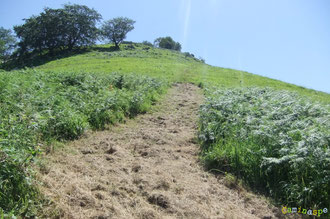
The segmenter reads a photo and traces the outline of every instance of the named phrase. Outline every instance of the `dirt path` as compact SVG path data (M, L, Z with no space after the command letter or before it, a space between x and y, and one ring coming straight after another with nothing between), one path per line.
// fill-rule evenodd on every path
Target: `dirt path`
M48 162L42 169L41 179L44 183L41 189L47 197L53 200L61 210L63 218L186 218L275 218L273 211L264 200L242 190L228 188L223 184L224 180L204 171L198 161L198 146L195 139L198 107L202 101L201 91L195 86L188 84L176 84L169 91L165 98L156 107L156 112L141 115L125 124L121 124L113 128L113 130L93 133L52 154L47 157Z

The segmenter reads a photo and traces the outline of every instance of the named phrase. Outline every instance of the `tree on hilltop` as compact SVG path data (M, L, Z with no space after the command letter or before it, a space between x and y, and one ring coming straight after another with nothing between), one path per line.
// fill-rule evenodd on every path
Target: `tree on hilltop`
M8 57L9 56L11 51L14 47L16 41L10 29L6 29L2 27L0 27L0 59L4 59Z
M123 41L126 37L127 33L133 30L135 21L131 19L124 17L118 17L104 22L101 29L103 37L107 39L108 39L115 44L116 49L119 49L119 46Z
M40 55L44 49L51 53L56 49L66 49L71 50L76 46L87 46L95 43L98 37L98 30L95 24L101 19L101 15L98 12L83 5L73 4L67 4L61 9L54 9L46 8L37 16L32 16L28 19L24 19L25 23L21 25L14 26L14 30L17 36L21 41L18 43L20 54L24 54L27 52L37 51Z
M179 51L181 51L181 44L179 42L175 42L171 37L167 36L168 37L160 37L155 40L154 43L155 46L161 48L174 50Z
M66 43L70 51L74 46L82 46L94 44L98 37L99 32L96 26L97 22L98 22L103 18L95 9L91 9L84 5L72 4L66 4L63 9L66 14L65 19L66 24L66 28L65 35Z

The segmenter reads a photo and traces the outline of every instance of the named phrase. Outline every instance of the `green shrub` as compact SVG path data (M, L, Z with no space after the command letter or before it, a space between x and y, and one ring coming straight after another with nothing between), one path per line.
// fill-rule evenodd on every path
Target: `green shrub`
M31 212L33 208L33 200L37 199L38 194L36 189L32 186L32 180L29 176L25 167L24 166L25 162L9 157L5 152L0 150L0 212L3 211L9 213L14 213L27 216L29 210Z
M8 115L7 112L0 109L0 114L2 118L0 118L0 212L19 214L23 216L28 216L34 209L33 205L38 193L33 185L28 168L29 163L38 152L37 137L32 130L27 128L28 124L22 117L22 116Z
M123 121L125 116L125 110L127 107L127 101L123 95L119 95L119 91L114 92L106 91L102 91L97 94L87 105L86 110L87 110L86 114L88 115L88 121L93 129L104 129L107 124L112 124Z
M132 117L139 113L146 111L157 98L156 97L163 91L164 83L150 78L132 75L106 74L95 74L64 72L60 73L39 71L28 69L20 71L0 72L0 181L0 214L30 215L33 208L32 204L36 201L37 193L27 171L29 165L42 148L42 146L53 140L71 140L79 138L87 128L103 129L108 125L123 121L126 116Z
M42 134L44 134L46 138L47 137L53 137L59 140L63 139L66 140L73 140L79 138L84 132L88 125L85 116L80 113L75 112L70 110L71 109L64 108L66 109L62 109L58 110L52 115L48 118L46 125L42 128L43 130Z
M306 206L315 206L322 207L330 205L330 152L329 148L330 140L330 113L329 106L322 106L300 97L294 93L257 88L218 90L213 92L209 91L207 100L200 110L200 127L199 138L202 144L204 162L211 168L217 168L232 172L242 178L252 186L265 191L282 204L290 204Z
M146 46L153 47L153 44L151 42L147 41L143 41L142 44Z
M193 58L195 58L194 54L187 52L185 52L183 53L186 58L188 57Z

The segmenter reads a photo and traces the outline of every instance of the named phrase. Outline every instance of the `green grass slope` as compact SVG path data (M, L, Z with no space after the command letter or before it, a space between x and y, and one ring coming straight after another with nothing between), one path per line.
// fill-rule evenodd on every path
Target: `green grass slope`
M121 51L112 51L110 45L95 46L85 53L69 57L51 61L37 67L39 70L60 72L63 71L71 71L75 72L79 71L97 73L115 72L122 73L132 73L164 78L170 81L191 82L196 84L211 85L219 87L248 87L252 86L263 87L269 87L277 89L294 91L305 96L308 96L315 100L330 103L330 94L309 89L280 81L241 71L225 68L216 67L205 64L197 59L184 53L163 49L154 48L139 44L121 44Z
M46 151L49 144L55 140L64 141L79 138L86 129L102 130L107 126L148 110L162 92L167 88L168 82L189 82L207 88L205 94L208 98L205 113L200 115L207 123L199 129L206 135L203 144L205 155L203 159L218 167L224 159L232 164L231 170L240 169L243 177L251 174L243 174L245 170L257 168L265 157L274 163L285 164L280 154L260 154L249 161L236 158L247 153L245 145L252 149L269 145L264 143L264 139L290 151L290 156L297 152L302 141L309 145L306 149L313 151L317 148L327 156L323 160L328 161L329 150L328 107L315 108L318 104L325 105L330 103L330 94L309 89L245 72L231 69L210 66L195 58L191 54L162 49L152 48L141 43L122 44L120 51L114 51L110 45L95 46L74 54L61 54L51 60L44 57L26 60L33 69L13 71L0 71L0 218L11 214L27 216L36 214L39 194L33 187L34 178L29 166L36 157ZM248 137L238 142L232 140L236 133L244 127L249 127L244 120L237 118L237 115L255 115L267 116L255 119L260 120L262 135L266 126L272 131L278 128L279 132L268 134L271 140L251 134L247 129ZM259 96L249 93L249 89L244 87L273 88L278 96L285 95L283 90L296 92L300 98L292 99L292 93L287 95L289 100L259 97L254 101L260 105L252 104L251 99ZM326 179L322 175L293 172L306 170L302 168L281 167L277 166L277 170L288 170L292 176L303 175L302 183L292 182L290 186L302 185L306 182L313 182L317 189ZM298 126L301 121L312 125L307 126L308 130L300 135L293 131L290 136L283 136L282 129L295 131L292 121L297 121ZM244 92L233 95L209 94L213 90L224 90L220 88L243 88ZM314 171L314 165L319 165L318 169L322 170L328 167L325 162L316 162L311 155L308 159L310 165L304 165ZM321 190L325 198L330 192L327 187L322 190L309 189L316 195L300 201L309 204ZM266 105L273 106L281 106L283 112L263 111ZM320 129L323 134L315 144L309 144L311 139L317 139L312 131ZM233 127L238 129L229 130L226 136L217 133L226 127ZM262 187L270 183L261 176L257 176ZM330 202L327 198L319 199L316 205ZM300 101L301 95L307 104L293 104ZM306 181L306 178L317 176L315 180ZM12 62L11 67L19 67L18 63ZM241 144L245 146L238 150L235 145ZM214 123L214 115L218 119L219 123ZM225 148L220 144L224 138ZM232 101L233 107L227 104ZM256 181L250 178L246 181ZM283 140L278 144L278 140Z

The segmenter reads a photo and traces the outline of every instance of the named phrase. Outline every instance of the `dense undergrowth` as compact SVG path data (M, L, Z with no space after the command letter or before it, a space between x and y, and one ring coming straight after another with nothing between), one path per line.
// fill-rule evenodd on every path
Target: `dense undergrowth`
M92 74L64 72L60 73L29 70L22 70L10 72L0 72L0 205L0 217L2 212L28 216L31 212L39 194L33 185L33 178L29 169L29 165L40 152L45 151L50 143L55 140L71 140L79 138L86 129L105 129L107 125L122 121L127 117L133 117L139 113L146 112L164 90L166 86L164 82L143 76L123 75L114 73L110 74Z
M200 127L199 138L202 144L203 159L208 168L231 172L244 180L251 186L267 193L277 200L279 204L293 206L317 207L322 208L330 206L330 146L330 110L329 105L320 105L289 91L276 91L271 89L257 88L234 89L206 91L207 100L200 110Z

